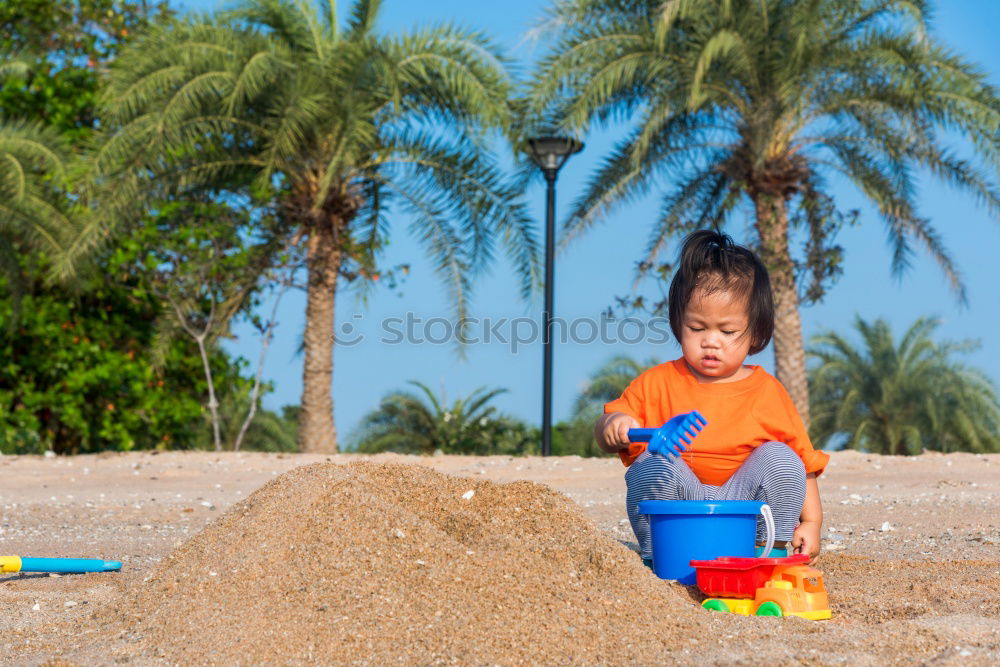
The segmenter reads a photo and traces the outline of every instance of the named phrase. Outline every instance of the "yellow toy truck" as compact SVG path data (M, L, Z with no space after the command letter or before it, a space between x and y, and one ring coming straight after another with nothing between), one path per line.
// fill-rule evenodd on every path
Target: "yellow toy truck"
M709 561L691 561L691 565L696 571L696 582L700 590L710 598L703 602L703 608L716 611L762 616L797 616L811 620L830 619L832 614L821 571L807 565L809 557L803 553L784 558L719 558Z

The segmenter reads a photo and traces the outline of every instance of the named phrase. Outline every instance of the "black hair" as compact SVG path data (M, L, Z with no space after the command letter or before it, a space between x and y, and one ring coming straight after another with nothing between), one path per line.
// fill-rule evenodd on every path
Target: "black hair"
M771 340L774 328L774 307L768 272L762 261L752 250L734 243L728 235L712 230L698 230L685 237L680 253L678 266L669 288L669 322L675 338L680 342L684 315L694 289L701 288L709 292L728 291L736 298L746 298L749 325L744 335L751 335L749 354L755 354L763 350Z

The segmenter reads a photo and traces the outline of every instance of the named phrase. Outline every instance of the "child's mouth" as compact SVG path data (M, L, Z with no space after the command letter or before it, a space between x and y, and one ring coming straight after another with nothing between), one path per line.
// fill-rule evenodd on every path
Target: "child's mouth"
M717 367L721 365L721 361L717 358L713 356L709 355L702 358L702 362L704 366L711 368Z

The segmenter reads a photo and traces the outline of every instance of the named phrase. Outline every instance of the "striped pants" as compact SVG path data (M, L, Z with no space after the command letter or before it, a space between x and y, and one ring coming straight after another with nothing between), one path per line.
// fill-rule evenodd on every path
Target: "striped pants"
M765 502L770 506L775 520L776 540L789 541L799 521L805 496L806 483L804 465L796 453L782 442L768 442L757 447L734 474L721 486L712 486L701 483L686 462L676 457L670 458L643 452L627 470L625 476L627 488L626 499L627 513L643 558L648 560L652 555L648 516L638 514L638 502L645 500L732 500ZM764 522L759 517L757 529L758 541L763 541L765 533Z

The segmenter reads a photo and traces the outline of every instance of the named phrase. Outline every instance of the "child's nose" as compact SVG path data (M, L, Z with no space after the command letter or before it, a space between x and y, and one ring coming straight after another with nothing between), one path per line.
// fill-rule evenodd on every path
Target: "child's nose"
M706 334L702 340L702 347L717 347L719 340L717 334L710 332L706 332Z

